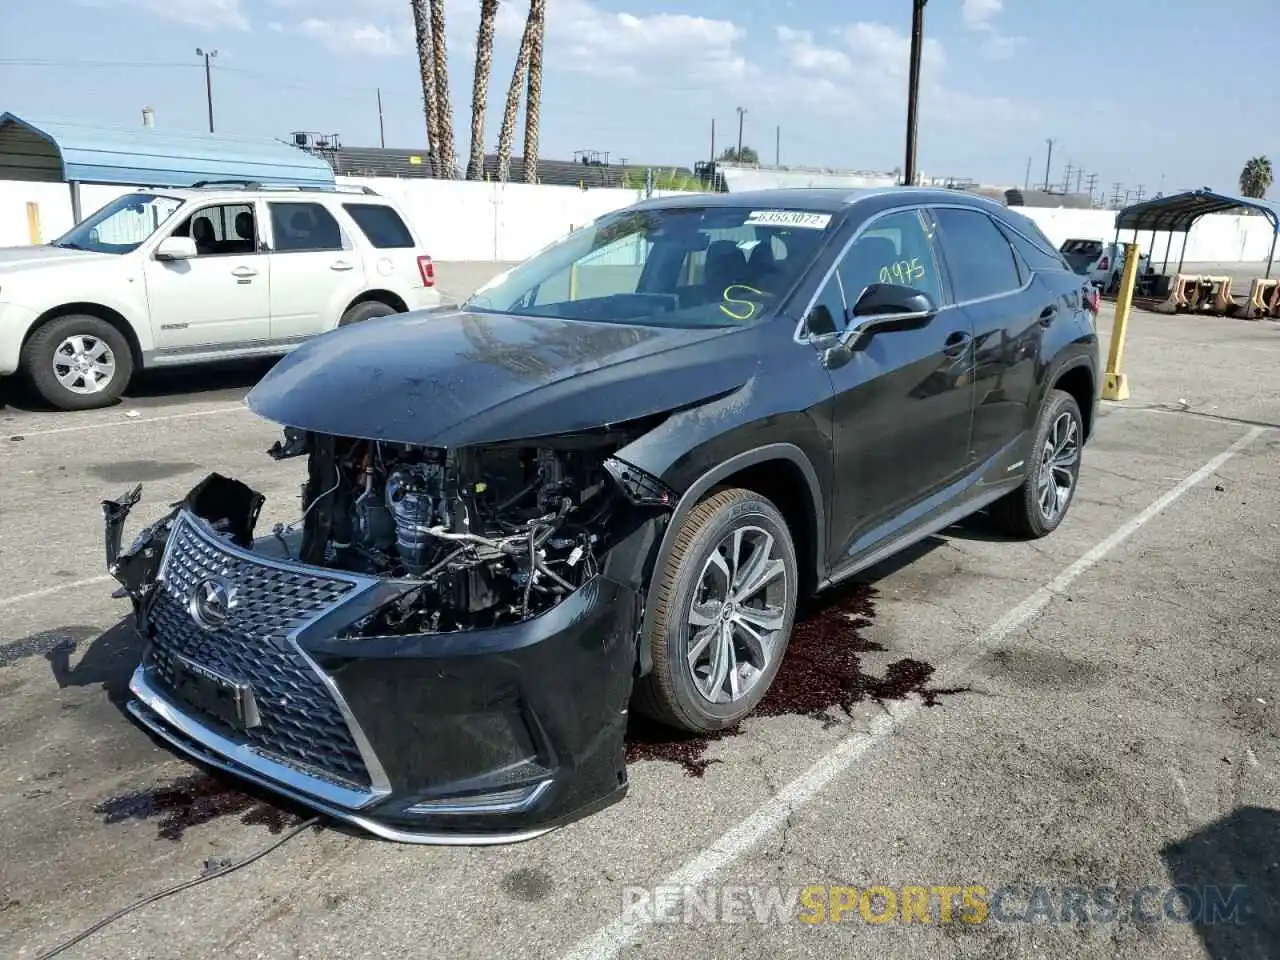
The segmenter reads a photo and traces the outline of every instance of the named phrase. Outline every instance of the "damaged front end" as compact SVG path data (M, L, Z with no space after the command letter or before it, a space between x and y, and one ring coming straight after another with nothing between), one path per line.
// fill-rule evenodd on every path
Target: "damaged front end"
M276 459L307 457L300 525L254 539L264 498L241 482L213 473L122 551L123 526L142 489L104 503L108 568L132 603L148 648L131 682L131 713L151 730L191 755L392 840L447 843L505 842L531 837L621 798L626 788L623 742L644 594L658 543L676 498L672 491L614 455L651 425L638 424L549 438L446 450L288 429L270 453Z

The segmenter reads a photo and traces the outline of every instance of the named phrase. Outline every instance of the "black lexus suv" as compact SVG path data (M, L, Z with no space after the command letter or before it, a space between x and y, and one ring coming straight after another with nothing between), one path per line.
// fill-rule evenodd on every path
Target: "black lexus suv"
M620 799L627 786L623 738L631 707L683 731L715 731L741 722L766 693L786 652L798 601L985 507L1004 532L1029 539L1053 532L1069 509L1094 418L1099 377L1095 295L1027 217L963 192L903 188L865 191L801 189L654 199L602 217L498 277L460 305L371 320L305 342L249 393L248 406L284 429L271 455L305 464L301 529L254 534L263 496L216 472L122 551L122 526L141 489L105 502L108 566L132 601L147 648L131 683L133 716L184 752L384 837L414 842L477 843L525 839Z

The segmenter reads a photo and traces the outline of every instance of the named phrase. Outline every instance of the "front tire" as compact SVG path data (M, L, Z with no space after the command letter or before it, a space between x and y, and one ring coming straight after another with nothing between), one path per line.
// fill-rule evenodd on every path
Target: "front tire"
M991 509L992 518L1003 533L1018 539L1037 539L1053 532L1063 521L1073 500L1078 481L1083 443L1083 421L1077 401L1068 393L1056 389L1051 391L1041 412L1029 460L1029 470L1022 486L994 503Z
M352 306L344 313L339 322L339 326L345 326L375 318L393 315L399 312L392 307L380 301L363 301Z
M668 726L693 733L706 733L735 726L759 704L776 676L789 641L797 604L798 570L793 540L784 518L771 501L751 491L737 488L719 491L695 506L676 533L674 549L659 575L658 599L647 624L653 656L653 670L636 685L635 709Z
M116 327L101 318L89 315L67 315L48 322L35 331L23 347L20 362L25 377L37 393L48 403L58 409L70 411L105 407L116 402L130 381L133 371L133 357L128 342Z

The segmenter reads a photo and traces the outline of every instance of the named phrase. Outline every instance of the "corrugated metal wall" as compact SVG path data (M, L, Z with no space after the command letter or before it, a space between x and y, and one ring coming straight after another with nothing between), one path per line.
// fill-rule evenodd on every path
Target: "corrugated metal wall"
M18 180L42 182L58 182L62 180L62 163L58 150L44 138L28 128L13 122L0 123L0 180Z

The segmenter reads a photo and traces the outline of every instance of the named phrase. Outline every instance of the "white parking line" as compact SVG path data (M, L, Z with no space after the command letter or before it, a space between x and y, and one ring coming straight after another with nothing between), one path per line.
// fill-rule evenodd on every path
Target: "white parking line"
M814 763L811 768L708 847L661 882L664 886L685 889L699 886L754 847L762 839L778 829L794 812L809 802L872 747L878 745L920 709L920 700L893 702L886 713L875 716L868 731L848 737ZM1058 575L1013 608L972 641L961 647L959 663L955 657L941 671L950 676L967 671L985 652L1042 611L1050 601L1144 526L1223 466L1267 430L1255 427L1080 557ZM638 916L624 915L579 943L563 960L612 960L641 937L649 925L684 911L684 900L673 898L652 906Z
M236 404L204 410L150 417L140 417L81 424L63 427L29 431L16 431L6 436L27 438L124 426L129 426L146 423L153 423L241 412L251 412L245 404Z
M0 608L4 608L25 602L38 599L64 591L97 584L112 579L110 575L105 574L90 578L58 584L37 590L0 599Z

